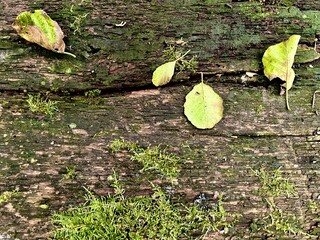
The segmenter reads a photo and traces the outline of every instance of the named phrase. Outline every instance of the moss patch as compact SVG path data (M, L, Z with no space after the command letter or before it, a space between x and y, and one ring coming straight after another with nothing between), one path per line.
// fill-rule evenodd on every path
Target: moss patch
M113 152L123 150L127 150L132 154L131 159L132 161L136 161L142 164L142 168L139 172L151 171L155 172L159 174L163 177L169 177L172 181L178 174L181 168L182 160L176 155L172 153L168 153L166 149L159 146L143 148L136 143L130 142L120 139L116 139L110 144L110 148Z
M193 236L200 236L204 237L209 231L227 230L235 224L239 215L229 213L224 209L221 195L217 203L217 205L207 210L202 210L197 203L190 206L186 206L179 204L174 204L163 190L153 184L153 194L150 196L141 196L125 197L124 192L115 174L109 178L113 183L115 194L110 195L106 198L96 197L92 193L88 192L85 198L86 204L76 208L72 208L65 212L60 214L55 214L52 219L55 229L53 233L54 239L159 239L173 239L189 238Z

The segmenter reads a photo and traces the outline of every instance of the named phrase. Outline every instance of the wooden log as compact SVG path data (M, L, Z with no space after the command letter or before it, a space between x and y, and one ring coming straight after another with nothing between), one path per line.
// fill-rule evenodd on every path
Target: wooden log
M315 219L319 216L312 213L308 207L309 201L319 201L319 119L311 105L313 93L319 88L319 62L296 65L297 78L289 94L292 111L286 111L284 97L279 95L279 83L270 83L262 76L261 55L268 46L274 44L294 33L302 33L302 42L311 46L318 33L317 25L303 20L298 15L320 10L316 0L296 1L294 5L300 9L275 6L264 9L262 5L245 2L217 1L213 3L197 1L95 1L68 2L62 1L15 1L3 0L0 12L0 195L7 191L18 191L7 201L0 202L0 235L10 235L22 239L47 239L52 229L49 218L54 211L64 210L83 201L83 185L101 196L112 192L106 178L115 170L120 174L120 179L126 186L127 194L149 194L152 190L145 180L146 176L138 172L141 166L131 161L127 153L113 154L108 146L113 139L120 138L138 142L143 146L162 144L177 154L183 155L184 146L190 147L194 154L188 157L174 186L175 193L186 198L190 203L201 192L206 192L210 197L210 202L214 204L217 195L224 193L225 206L228 211L241 213L240 223L231 231L230 239L248 239L265 237L265 233L252 233L249 228L253 220L265 217L270 209L257 192L261 186L251 169L275 169L281 166L282 170L297 187L298 197L279 199L279 206L285 211L293 214L303 222L305 231L320 229ZM184 97L199 80L199 74L184 73L176 76L172 85L158 89L151 87L150 79L154 69L163 62L162 51L170 43L184 50L192 49L190 56L198 55L199 64L197 72L205 72L205 79L224 100L224 118L212 130L196 130L183 115ZM21 11L43 8L51 17L59 22L66 35L67 50L77 55L76 59L50 52L37 46L28 44L13 31L10 25ZM30 91L49 91L47 98L58 101L59 112L53 117L31 113L26 102ZM103 94L97 98L88 98L83 96L84 91L101 88ZM77 175L75 179L65 179L67 167L75 166ZM261 75L254 78L241 78L247 70L257 72ZM152 179L164 187L167 183L156 175ZM286 17L276 15L279 10L288 11ZM177 42L181 38L189 44L181 46ZM123 21L127 22L123 27L117 25ZM289 15L292 10L297 16Z
M1 143L1 192L16 190L20 193L12 198L10 202L2 205L2 219L1 232L15 232L22 238L41 238L51 228L47 217L52 211L63 209L80 201L83 185L103 196L111 191L106 179L114 169L120 174L120 178L125 184L128 194L148 194L152 190L143 181L137 184L136 174L140 166L129 160L129 156L110 153L108 146L112 140L120 137L130 141L137 141L143 146L163 144L180 151L183 144L188 146L195 151L201 151L200 155L196 154L185 163L175 186L175 191L181 194L191 201L201 192L206 192L210 195L223 192L226 196L225 203L228 210L242 214L241 223L247 228L252 219L257 218L267 211L265 205L255 192L259 187L256 177L250 175L252 169L281 167L297 187L299 198L288 198L283 205L297 216L309 219L308 209L305 203L319 196L316 169L320 143L315 132L318 126L318 118L312 110L308 100L298 101L303 94L310 95L310 89L291 95L293 112L286 111L283 98L276 95L273 89L232 86L227 90L223 84L217 83L213 86L225 99L225 117L213 130L195 130L182 114L184 97L189 88L170 87L159 90L145 90L129 92L123 95L106 96L102 98L99 105L89 105L78 98L66 99L59 104L59 112L55 119L42 119L31 114L27 108L23 108L25 97L2 95L1 132L3 139ZM65 180L66 167L76 166L77 175L75 180ZM40 204L47 204L50 208L46 210L40 208ZM72 123L76 124L75 130L68 127ZM39 222L44 227L39 230Z
M316 20L316 15L311 15L309 11L302 8L306 6L311 6L314 1L310 0L295 4L303 10L296 8L267 8L260 4L253 6L247 3L237 3L226 0L211 4L202 4L195 1L189 3L138 2L129 4L124 2L84 1L78 4L70 2L53 1L43 4L20 1L20 5L16 6L14 1L3 1L3 13L0 18L1 27L0 42L2 60L0 68L1 75L0 82L0 89L9 90L46 90L64 92L84 91L95 88L109 90L113 89L149 86L152 73L156 67L165 61L162 57L162 52L168 44L172 44L183 49L191 51L189 56L198 56L199 65L197 72L207 72L213 74L238 73L248 71L258 71L262 68L261 63L261 57L264 50L270 45L285 39L291 34L302 34L302 43L314 44L314 40L318 33ZM33 44L29 44L18 36L11 26L17 15L23 11L31 11L37 8L42 8L55 20L59 22L66 36L67 51L73 52L78 58L53 53ZM186 80L190 78L189 73L176 76L175 81ZM182 43L188 43L183 46L178 46ZM127 23L122 27L121 22ZM317 10L316 6L311 10Z

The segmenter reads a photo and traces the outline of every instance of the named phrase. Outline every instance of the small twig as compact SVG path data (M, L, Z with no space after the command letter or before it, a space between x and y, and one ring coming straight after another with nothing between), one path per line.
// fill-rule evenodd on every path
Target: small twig
M125 26L127 22L123 21L120 22L122 23L116 24L114 25L117 27L124 27Z
M316 90L313 95L312 104L312 110L315 110L316 115L320 115L319 114L317 110L315 104L316 106L316 94L320 93L320 90Z
M178 61L184 58L190 51L189 49L187 52L177 59L175 60Z

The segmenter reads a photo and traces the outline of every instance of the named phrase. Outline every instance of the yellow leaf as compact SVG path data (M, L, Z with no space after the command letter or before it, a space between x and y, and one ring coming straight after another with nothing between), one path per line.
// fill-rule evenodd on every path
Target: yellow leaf
M173 62L168 62L159 66L153 73L152 82L156 87L161 86L166 84L170 82L174 73L176 61L171 61Z
M292 87L295 76L294 69L293 71L292 67L300 38L300 35L292 35L288 40L275 45L269 47L265 52L263 56L262 60L264 67L264 73L266 77L270 80L272 80L277 77L286 82L282 86L286 87L286 97L287 107L289 111L290 109L288 102L288 92Z
M212 128L222 119L223 113L223 100L210 86L205 84L202 82L199 84L195 85L193 89L187 94L186 99L184 106L184 112L190 122L196 127L200 129L208 129Z

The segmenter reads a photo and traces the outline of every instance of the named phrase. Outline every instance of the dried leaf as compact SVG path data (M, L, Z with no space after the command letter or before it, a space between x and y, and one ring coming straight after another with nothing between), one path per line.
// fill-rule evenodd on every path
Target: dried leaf
M287 107L290 111L290 108L288 102L288 92L292 87L295 76L294 69L293 71L292 67L300 38L300 35L292 35L288 40L275 45L269 47L265 52L263 56L262 60L264 67L264 74L270 81L277 77L286 82L282 86L286 88L286 97Z
M205 84L201 82L200 84L195 85L191 92L188 93L186 97L186 101L184 105L184 112L190 122L196 127L200 129L208 129L212 128L222 119L223 113L223 100L210 86Z
M170 82L174 73L176 61L172 61L161 65L153 72L152 82L156 87L161 86L166 84Z
M16 20L12 26L22 38L26 39L27 41L35 43L49 50L56 52L70 55L74 57L76 56L72 54L65 51L65 44L63 40L64 35L60 27L57 22L52 20L46 13L45 11L36 9L34 13L26 12L21 13L16 19Z

